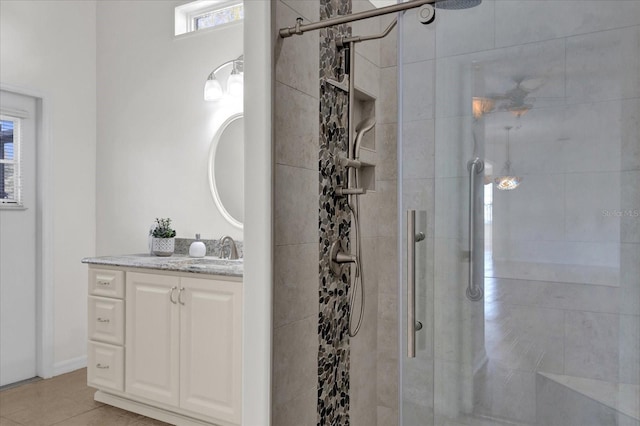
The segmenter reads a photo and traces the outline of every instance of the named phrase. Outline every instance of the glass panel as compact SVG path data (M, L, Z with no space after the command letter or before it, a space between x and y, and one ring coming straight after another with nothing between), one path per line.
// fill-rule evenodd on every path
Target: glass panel
M434 245L426 261L433 279L433 297L424 304L433 311L433 348L421 358L402 360L402 424L406 426L449 425L505 425L591 426L640 425L640 126L640 1L541 2L483 0L479 6L458 10L439 9L434 23L424 27L408 12L401 23L402 208L419 208L431 213L428 237ZM484 299L475 302L466 297L471 275L473 284L484 288ZM485 165L471 186L469 161L477 157Z
M194 18L195 26L196 30L217 26L241 20L244 18L244 9L242 4L238 4L230 7L209 12Z
M0 120L0 159L10 160L14 160L14 146L13 142L14 130L14 122L9 120Z
M0 199L7 201L12 201L16 199L15 186L15 172L14 165L10 164L4 164L0 163Z

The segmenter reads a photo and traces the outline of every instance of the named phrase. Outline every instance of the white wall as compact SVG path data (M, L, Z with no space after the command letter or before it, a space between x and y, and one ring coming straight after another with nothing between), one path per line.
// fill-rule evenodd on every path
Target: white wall
M95 198L96 96L95 1L40 2L30 1L0 2L0 83L16 88L23 88L30 93L38 93L45 97L45 119L48 131L43 135L47 150L53 154L51 161L53 182L47 182L54 190L44 197L51 201L49 215L43 220L51 225L50 244L52 255L50 272L43 277L53 291L53 351L54 375L83 365L86 352L86 266L79 263L82 257L93 255L95 250Z
M190 237L199 232L203 238L219 238L226 234L242 240L242 231L229 225L217 210L209 191L207 169L209 149L215 130L216 105L203 101L203 87L208 74L217 66L243 53L243 30L241 24L174 37L174 8L185 1L101 1L97 7L97 142L97 251L98 255L141 252L147 251L147 232L155 217L171 217L179 237Z

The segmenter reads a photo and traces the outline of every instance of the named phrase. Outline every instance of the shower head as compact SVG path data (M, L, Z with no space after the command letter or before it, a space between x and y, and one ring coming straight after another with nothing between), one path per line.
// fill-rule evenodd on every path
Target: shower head
M358 123L355 129L356 134L355 138L354 149L354 159L358 159L359 157L360 150L362 138L364 134L371 130L375 126L376 122L375 119L370 117L370 118L365 119Z
M477 6L481 4L482 0L440 0L435 2L435 7L438 9L446 9L451 10L466 9L471 8Z

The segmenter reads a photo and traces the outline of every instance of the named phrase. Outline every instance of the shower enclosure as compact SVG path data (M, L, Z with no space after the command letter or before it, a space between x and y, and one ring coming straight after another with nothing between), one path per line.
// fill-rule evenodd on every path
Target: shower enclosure
M400 268L400 408L402 426L461 425L640 426L640 1L485 0L475 8L437 11L434 23L422 26L413 10L404 14L399 23L399 194L398 201ZM407 305L407 292L413 293L412 306Z

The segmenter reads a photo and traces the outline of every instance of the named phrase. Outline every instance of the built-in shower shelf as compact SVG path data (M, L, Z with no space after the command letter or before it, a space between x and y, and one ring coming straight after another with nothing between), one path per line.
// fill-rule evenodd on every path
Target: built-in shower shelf
M551 418L561 418L569 424L569 420L578 416L567 415L572 409L584 412L592 412L594 417L605 419L609 418L619 422L614 424L635 425L640 424L640 386L632 384L614 383L601 380L557 374L538 372L537 392L540 392L537 400L544 400L543 394L553 395L553 401L539 401L539 414ZM567 406L568 401L572 402L576 406ZM552 413L557 409L559 413Z
M371 117L375 118L376 114L375 104L376 102L376 98L360 89L356 88L354 96L355 96L354 113L354 126L366 119ZM362 141L362 147L375 150L375 135L376 131L375 126L373 129L365 134Z

